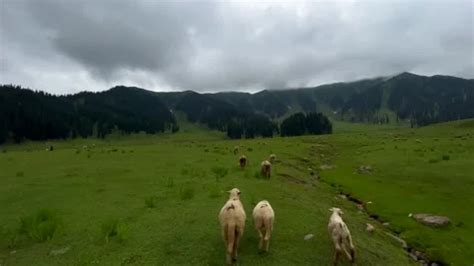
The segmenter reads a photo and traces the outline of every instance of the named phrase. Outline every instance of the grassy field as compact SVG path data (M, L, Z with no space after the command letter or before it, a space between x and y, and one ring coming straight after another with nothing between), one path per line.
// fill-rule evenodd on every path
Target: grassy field
M401 233L411 244L427 251L430 255L456 265L471 265L474 261L469 248L473 246L474 230L472 207L474 143L473 120L469 122L447 124L414 130L383 127L336 124L336 133L330 136L313 136L233 141L225 139L223 134L188 125L182 125L180 133L174 135L121 137L113 136L105 140L80 140L51 142L55 149L51 152L44 150L48 144L36 142L0 148L0 265L222 265L226 261L217 215L227 198L227 190L237 186L242 192L242 200L248 216L246 231L241 243L239 261L240 265L330 265L334 249L326 229L331 206L341 207L345 213L344 218L353 235L357 253L357 265L408 265L413 264L398 244L384 233L388 229L372 220L352 203L338 196L340 190L372 203L367 209L390 223L390 228ZM258 234L254 229L251 214L254 205L263 198L270 201L276 213L275 228L269 254L257 254ZM406 216L411 212L431 212L448 215L454 224L446 229L432 229L417 224ZM270 181L258 177L258 166L272 152L279 158ZM232 152L235 145L241 145L251 164L244 170L239 169L236 156ZM334 169L321 171L321 183L309 174L308 167L316 169L322 165L331 165ZM367 174L355 174L355 169L362 164L371 164L373 171ZM373 236L365 232L365 222L373 223L378 228ZM308 234L315 234L309 242L302 239Z

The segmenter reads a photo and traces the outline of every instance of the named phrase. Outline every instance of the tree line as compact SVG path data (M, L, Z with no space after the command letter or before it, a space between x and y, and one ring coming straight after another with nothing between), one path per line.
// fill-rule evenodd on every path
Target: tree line
M37 92L12 85L1 85L0 90L0 143L7 141L20 142L26 139L33 140L60 139L80 137L94 137L103 138L112 131L117 130L125 134L143 132L152 134L167 131L177 131L178 127L174 116L162 102L156 97L150 97L150 92L134 88L116 87L108 91L96 93L84 92L75 95L57 96L39 91Z

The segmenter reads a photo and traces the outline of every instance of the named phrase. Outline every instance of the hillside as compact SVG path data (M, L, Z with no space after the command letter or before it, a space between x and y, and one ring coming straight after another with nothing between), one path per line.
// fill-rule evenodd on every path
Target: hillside
M383 124L408 124L413 127L474 117L474 81L460 78L439 75L430 77L421 76L408 73L404 73L389 78L379 78L343 83L328 84L312 88L301 88L281 90L265 90L254 94L234 92L226 92L201 94L193 91L173 92L153 92L138 88L118 86L107 91L98 93L83 92L75 95L56 96L7 85L0 86L0 119L5 122L0 124L0 142L11 139L18 142L25 138L34 140L58 138L98 136L102 137L116 130L128 133L143 131L149 133L162 132L166 130L177 131L179 128L172 113L173 110L183 112L191 122L204 124L210 128L224 131L237 127L244 137L267 136L278 134L278 121L294 112L321 112L335 120L341 121Z

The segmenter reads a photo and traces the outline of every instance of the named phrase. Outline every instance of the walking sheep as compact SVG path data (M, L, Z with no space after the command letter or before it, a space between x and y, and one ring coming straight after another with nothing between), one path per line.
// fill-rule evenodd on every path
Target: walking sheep
M265 177L270 178L271 174L271 163L267 160L263 160L261 164L261 175Z
M259 246L259 250L263 250L268 252L269 246L269 242L271 237L271 233L273 229L274 216L274 212L269 202L265 200L261 200L255 207L253 211L253 215L255 227L259 234L260 239Z
M239 163L241 168L244 168L246 166L247 162L247 157L245 155L241 155L239 159Z
M243 206L240 200L240 189L234 188L229 191L230 195L229 199L220 211L219 215L219 219L222 231L222 236L225 243L226 249L226 262L230 264L237 259L237 251L239 243L244 231L246 216Z
M328 230L331 236L335 246L334 265L337 265L340 255L344 253L347 257L351 263L354 262L355 256L355 252L350 232L348 228L340 216L344 213L338 208L331 208L332 214L329 219ZM349 252L348 253L347 248L349 248Z
M276 160L276 158L277 158L275 154L270 154L269 159L267 160L271 161L269 162L273 164Z

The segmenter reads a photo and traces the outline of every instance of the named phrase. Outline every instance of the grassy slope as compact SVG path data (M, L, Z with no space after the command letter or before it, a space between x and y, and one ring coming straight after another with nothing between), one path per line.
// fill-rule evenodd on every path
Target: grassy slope
M471 265L474 261L472 250L474 243L474 214L471 210L474 203L474 133L474 119L436 125L415 130L407 129L374 131L369 129L361 131L357 134L338 134L328 137L336 148L333 163L337 166L335 170L324 172L322 176L324 181L339 185L341 190L348 192L365 201L371 201L374 203L368 206L370 212L378 214L383 220L388 220L394 230L402 232L402 236L415 246L426 250L432 258L449 262L455 265ZM434 229L423 226L408 218L408 214L424 212L450 216L454 225L446 229ZM357 166L369 164L375 169L372 174L355 174ZM443 155L449 156L449 160L442 160ZM359 130L365 126L353 126ZM348 129L343 124L342 128Z
M193 265L223 265L224 251L217 220L217 213L226 200L226 190L236 186L241 189L243 202L248 215L247 226L240 248L240 262L251 265L329 265L333 255L332 244L327 232L328 209L334 205L345 209L345 219L352 232L357 249L358 265L406 265L411 263L400 247L380 231L371 237L365 231L366 215L356 211L354 205L335 196L337 190L323 183L312 186L300 182L311 180L306 168L323 163L320 153L330 153L335 147L329 137L312 137L235 141L223 140L223 134L204 132L197 127L184 127L178 135L138 136L131 138L116 137L109 141L81 140L54 143L54 152L45 152L43 144L37 143L7 147L8 151L0 155L0 265L85 265L93 264L108 265L128 264ZM44 207L55 211L60 221L59 229L52 239L43 243L37 243L24 237L19 237L13 247L8 247L12 234L19 225L19 217L33 214ZM253 205L261 199L268 199L276 211L276 223L269 254L257 255L257 236L250 217ZM282 161L274 166L274 175L270 181L256 178L259 162L271 153L276 153ZM100 226L110 219L118 219L124 229L120 234L122 241L114 237L107 242ZM251 164L244 172L237 167L237 156L232 153L233 147L240 142L245 148ZM227 168L229 173L217 181L211 169L219 166ZM151 196L157 197L156 208L147 208L144 200ZM70 246L70 251L62 255L49 255L49 251ZM304 241L303 237L310 232L316 236L310 241ZM82 149L84 144L89 146L94 148Z

